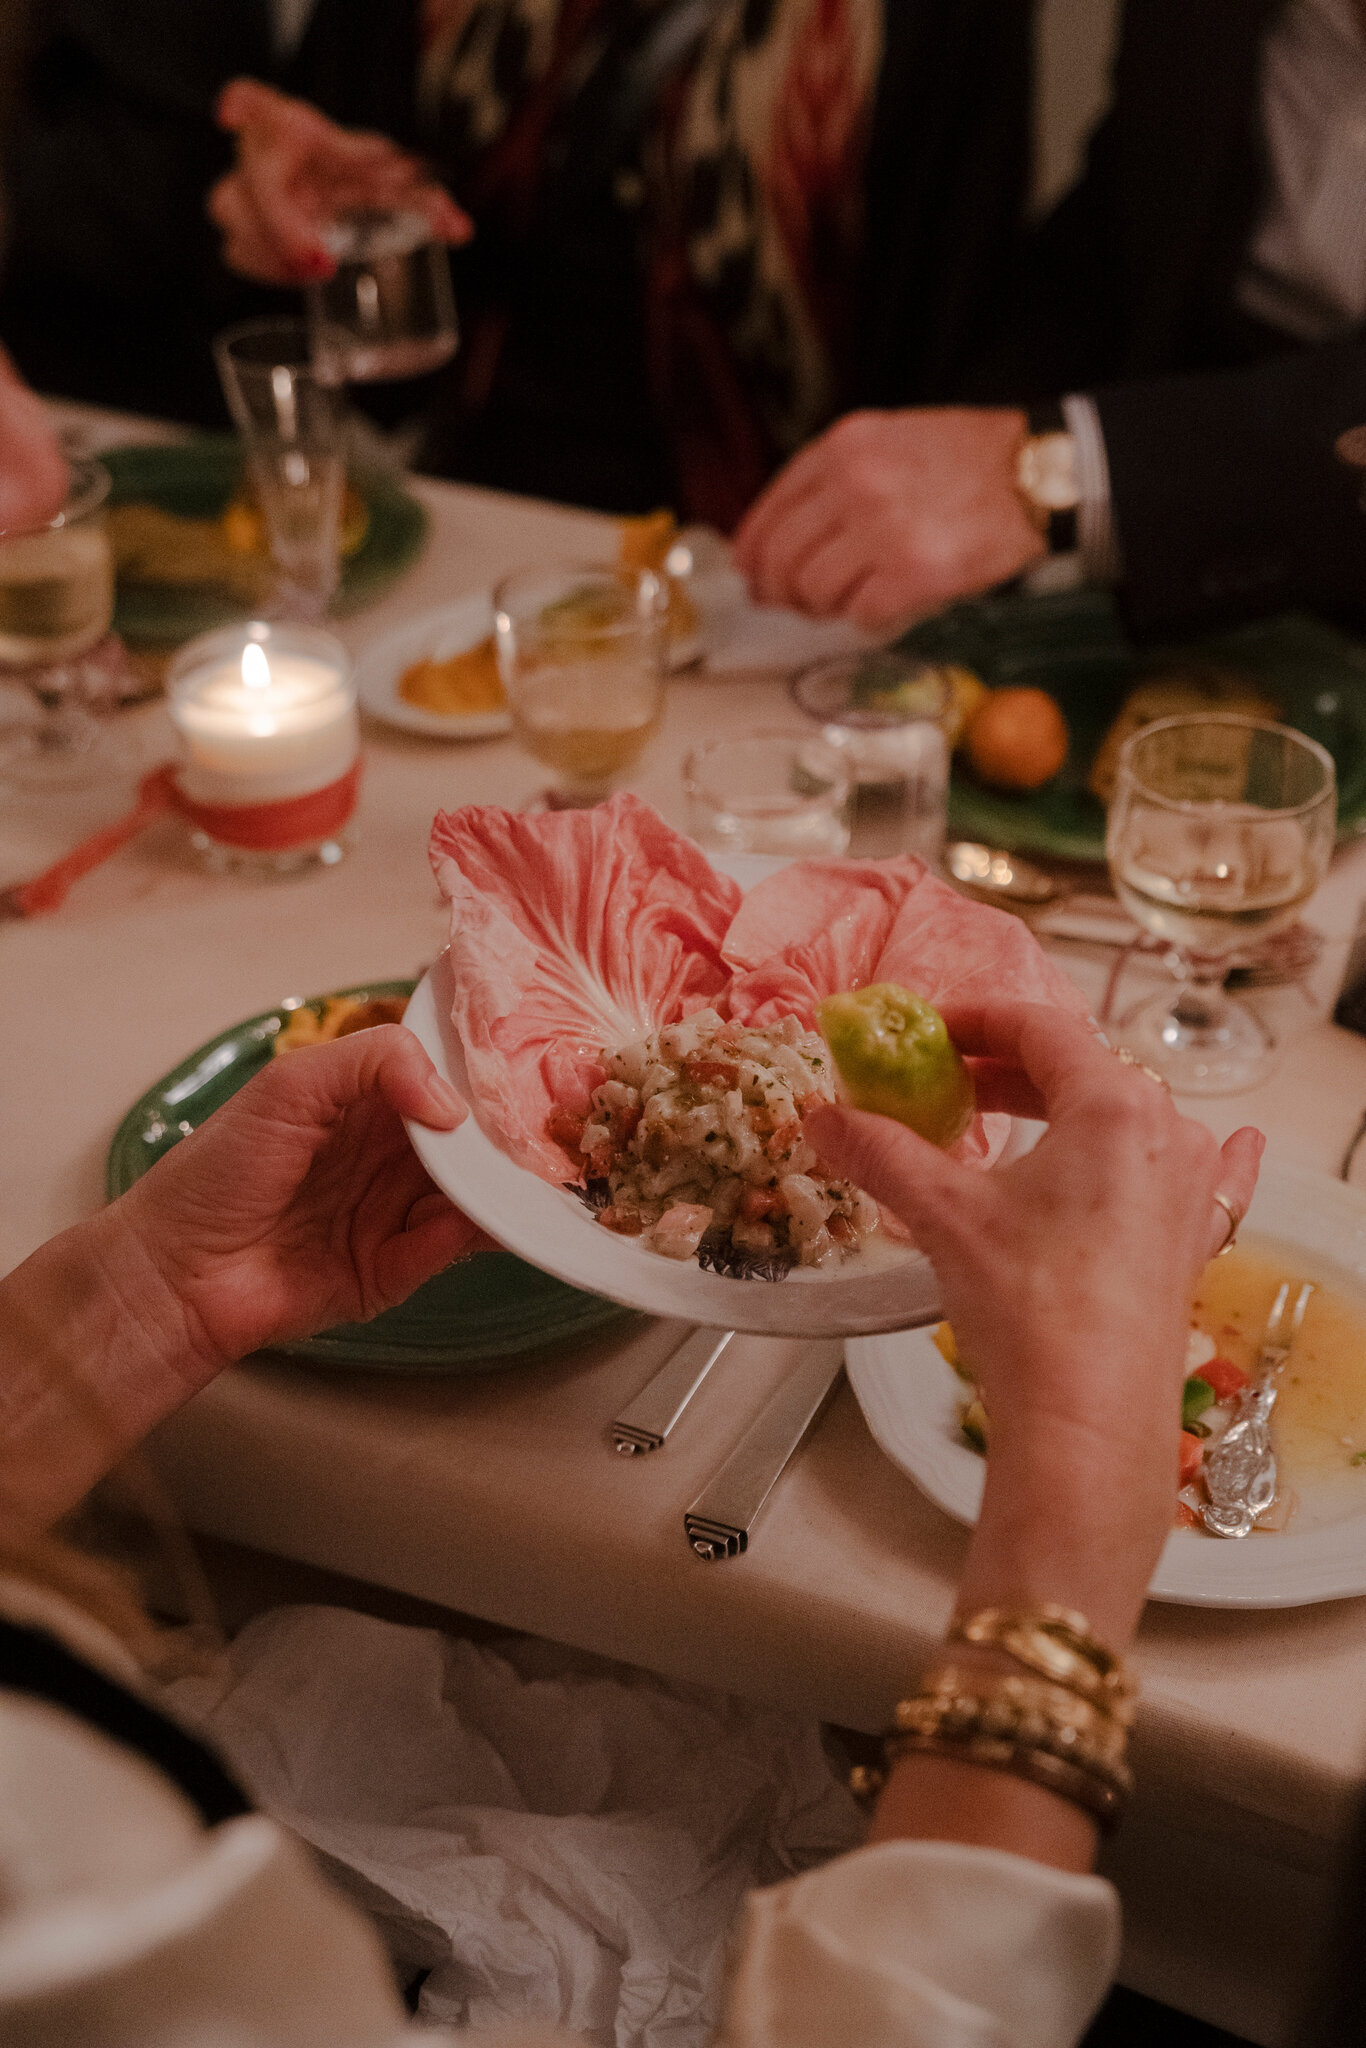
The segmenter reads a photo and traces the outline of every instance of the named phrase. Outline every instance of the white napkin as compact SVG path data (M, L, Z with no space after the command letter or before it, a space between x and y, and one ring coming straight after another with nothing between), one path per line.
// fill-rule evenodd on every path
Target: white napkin
M500 1639L496 1649L335 1609L295 1606L264 1614L241 1631L216 1677L180 1679L167 1690L172 1709L205 1729L259 1803L313 1845L340 1884L376 1917L400 1964L430 1970L420 1995L422 2016L469 2026L555 2021L605 2048L701 2048L714 2021L724 1940L746 1889L774 1882L856 1844L863 1834L858 1810L827 1765L816 1725L526 1638Z

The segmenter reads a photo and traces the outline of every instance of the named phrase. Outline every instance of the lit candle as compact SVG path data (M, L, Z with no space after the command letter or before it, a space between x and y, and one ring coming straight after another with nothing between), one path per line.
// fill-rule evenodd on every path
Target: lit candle
M185 759L177 778L183 809L206 839L221 846L274 853L332 837L354 808L359 750L359 725L349 655L336 639L312 629L254 623L205 635L185 646L173 665L168 681L171 714L183 742Z
M179 780L190 800L213 805L256 804L308 793L334 781L351 769L359 749L359 728L348 655L331 636L306 630L253 625L243 631L205 635L181 652L171 679L171 712L189 754Z

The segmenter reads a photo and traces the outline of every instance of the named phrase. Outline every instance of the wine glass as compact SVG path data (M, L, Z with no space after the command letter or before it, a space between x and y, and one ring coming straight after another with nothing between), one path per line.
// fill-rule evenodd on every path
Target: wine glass
M1337 815L1334 761L1321 745L1289 727L1233 713L1207 713L1162 719L1134 734L1120 754L1116 791L1108 813L1107 854L1115 893L1136 922L1169 944L1181 978L1176 992L1145 1001L1119 1022L1123 1044L1166 1077L1176 1092L1215 1094L1242 1091L1266 1077L1276 1046L1255 1014L1223 993L1223 981L1239 954L1291 920L1324 879L1333 847Z
M106 767L98 722L80 701L83 660L109 633L115 599L112 556L105 524L105 505L112 484L107 470L96 461L70 461L68 495L61 509L42 526L0 533L0 674L27 685L43 708L40 720L8 735L0 746L0 774L10 783L34 791L79 789L95 781Z
M215 341L215 354L226 399L246 445L249 474L259 502L279 580L272 608L276 616L310 624L324 618L340 582L341 519L345 482L339 355L318 352L318 336L306 321L297 319L272 319L244 323L224 331Z
M658 726L662 710L667 643L668 597L664 579L651 571L558 565L511 576L494 590L495 630L499 667L518 739L556 778L542 798L552 808L579 808L598 803L609 793L615 778L638 758Z
M459 341L448 253L421 212L402 209L357 209L340 214L323 232L322 240L338 266L331 278L308 289L306 303L317 355L337 354L340 379L366 383L404 380L439 369L454 353Z

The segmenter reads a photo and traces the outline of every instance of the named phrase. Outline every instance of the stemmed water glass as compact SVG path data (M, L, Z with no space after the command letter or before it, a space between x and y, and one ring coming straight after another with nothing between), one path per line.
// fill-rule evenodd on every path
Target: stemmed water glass
M494 590L495 629L500 672L519 741L555 775L541 800L552 808L588 807L607 796L616 777L639 757L658 725L662 709L667 642L667 592L662 578L649 571L557 565L509 577Z
M275 616L312 624L325 616L340 581L341 517L345 482L340 351L320 348L318 332L302 319L271 319L241 324L218 335L215 354L228 406L247 448L248 470L259 501L279 579L272 609Z
M1265 1078L1277 1047L1251 1010L1224 995L1223 982L1238 957L1293 919L1327 873L1337 821L1334 761L1321 745L1289 727L1241 715L1208 713L1163 719L1135 733L1122 750L1108 823L1107 854L1115 892L1135 922L1167 942L1181 978L1175 991L1148 1000L1120 1020L1119 1035L1132 1051L1166 1077L1176 1092L1207 1094L1238 1092Z
M306 302L316 357L336 356L338 377L353 383L397 381L423 375L441 367L455 352L458 336L447 248L433 236L427 217L417 210L368 208L343 211L321 234L338 268L330 279L307 289Z
M97 721L81 701L83 660L109 632L115 602L112 557L104 518L111 477L99 462L78 460L70 462L68 497L59 511L41 526L0 534L0 674L27 685L43 708L40 720L5 736L0 745L0 777L29 790L71 790L94 782L106 765Z

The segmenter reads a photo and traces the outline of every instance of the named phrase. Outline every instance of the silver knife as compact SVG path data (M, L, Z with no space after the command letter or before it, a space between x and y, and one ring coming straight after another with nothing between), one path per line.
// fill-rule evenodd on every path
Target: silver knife
M797 1365L762 1410L715 1476L684 1512L685 1532L692 1551L709 1562L739 1555L747 1549L751 1529L780 1476L825 1407L843 1368L843 1345L836 1340L807 1345Z
M613 1448L621 1455L634 1456L660 1449L705 1379L728 1346L735 1332L695 1327L666 1360L643 1389L611 1425Z

